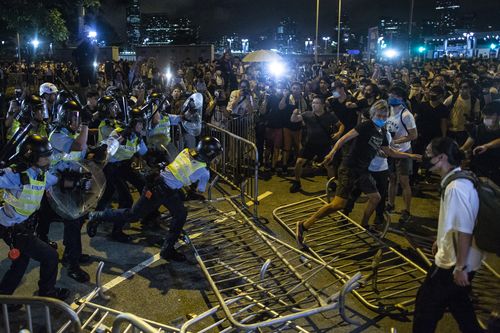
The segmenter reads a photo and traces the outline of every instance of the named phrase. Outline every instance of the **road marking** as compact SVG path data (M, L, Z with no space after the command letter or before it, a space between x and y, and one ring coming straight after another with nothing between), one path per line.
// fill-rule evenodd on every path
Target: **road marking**
M259 202L263 199L273 194L273 192L267 191L266 192L258 196L257 199ZM246 203L247 206L251 206L255 203L253 201L249 201L247 202Z

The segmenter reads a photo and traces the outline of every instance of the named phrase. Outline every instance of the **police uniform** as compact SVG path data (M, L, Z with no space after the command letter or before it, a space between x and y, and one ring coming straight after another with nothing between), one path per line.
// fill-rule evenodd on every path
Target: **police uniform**
M147 142L148 150L150 154L153 158L155 162L173 162L168 158L168 154L163 147L167 148L171 141L171 126L175 126L182 122L182 117L178 115L161 114L158 124L152 126L147 132Z
M104 173L106 178L106 188L95 210L102 210L111 204L113 194L116 190L118 197L119 208L131 208L133 201L127 182L131 183L140 193L144 187L145 181L142 175L132 169L131 164L132 157L136 154L143 156L147 153L147 148L142 138L132 132L123 138L124 142L122 142L114 155L110 158L108 163L104 169ZM131 241L122 231L123 226L119 224L115 224L111 236L116 240L126 242ZM124 130L119 127L111 133L111 137L119 138Z
M31 258L40 262L40 278L38 283L40 296L48 296L63 299L69 295L69 290L55 288L58 270L58 258L57 251L36 237L30 216L39 209L45 189L57 183L57 177L36 167L30 167L20 172L13 168L0 169L0 188L4 189L3 197L4 203L0 208L0 236L11 249L16 249L20 252L18 257L13 256L11 265L0 282L0 294L12 295L20 283ZM46 146L50 148L44 152L48 155L52 152L46 139L36 135L29 135L25 142L34 138L35 142L44 139ZM22 142L20 150L27 151L27 145Z
M63 243L65 247L63 258L63 263L68 263L68 276L79 282L87 282L90 276L80 268L80 261L88 261L88 256L82 255L81 228L86 220L82 217L74 220L68 220L61 217L53 210L45 196L42 201L42 205L38 217L38 224L37 231L39 238L49 243L48 235L51 222L56 221L61 221L64 225ZM79 167L75 162L82 161L85 157L86 151L72 151L71 149L75 140L80 134L72 131L65 127L61 127L54 130L49 136L49 140L54 150L51 163L53 168L56 168L64 173L66 171L78 171Z
M207 164L213 157L204 161L196 156L202 155L196 150L191 150L186 148L176 157L174 161L159 172L146 186L141 196L132 208L114 210L110 209L103 211L97 211L89 214L89 227L96 226L97 223L103 221L111 221L122 226L129 222L136 220L153 212L163 205L168 208L172 217L169 233L164 241L161 254L164 259L170 259L179 261L184 260L184 256L175 251L174 246L181 233L187 217L187 210L183 203L183 196L181 189L197 182L197 189L200 193L205 191L210 175Z

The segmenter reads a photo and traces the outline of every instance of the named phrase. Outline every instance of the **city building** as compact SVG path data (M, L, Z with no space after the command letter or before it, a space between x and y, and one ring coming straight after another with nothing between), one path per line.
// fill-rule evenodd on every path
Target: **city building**
M141 16L142 24L142 31L141 35L142 39L142 45L168 45L172 44L177 45L184 45L196 43L199 38L199 27L193 24L192 21L187 18L180 18L171 20L167 15L161 13L157 14L144 14Z
M435 9L437 13L437 18L439 23L437 33L443 35L447 34L451 34L457 27L458 19L458 15L460 8L459 0L436 0L436 4Z
M130 0L128 5L126 9L127 35L127 39L129 46L135 46L141 43L141 17L139 0Z
M275 40L276 42L276 48L280 51L286 53L291 53L295 51L297 42L297 25L294 19L290 17L284 17L280 22L276 30Z

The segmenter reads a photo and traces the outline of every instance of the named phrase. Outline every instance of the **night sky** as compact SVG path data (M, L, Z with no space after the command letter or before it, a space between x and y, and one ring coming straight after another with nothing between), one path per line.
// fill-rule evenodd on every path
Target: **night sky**
M173 17L186 16L190 18L201 27L200 32L202 40L212 40L221 35L236 32L245 37L250 37L270 29L274 30L281 17L290 16L296 20L299 32L308 36L313 36L314 32L315 8L316 0L162 0L141 0L141 9L142 13L161 12ZM343 0L343 12L349 16L352 30L357 33L366 33L368 27L376 25L380 16L390 16L407 20L409 16L410 0ZM461 0L462 13L475 13L479 16L478 22L492 25L500 30L500 0ZM102 12L118 34L124 38L125 34L125 7L128 1L124 0L103 0ZM333 28L336 24L336 9L338 4L336 0L321 0L320 11L320 35L333 35ZM415 7L414 20L419 23L423 18L433 17L435 0L415 0Z

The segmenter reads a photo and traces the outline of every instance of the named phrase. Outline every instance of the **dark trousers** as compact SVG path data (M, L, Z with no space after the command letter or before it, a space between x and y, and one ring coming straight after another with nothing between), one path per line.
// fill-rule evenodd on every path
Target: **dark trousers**
M141 175L131 168L130 161L122 161L124 162L108 163L104 169L106 180L106 188L96 208L97 212L103 210L110 204L115 191L117 192L118 198L119 208L128 208L132 207L133 201L127 182L130 183L141 193L145 183L144 179Z
M20 257L13 261L10 267L4 275L0 283L0 294L12 295L20 283L31 258L40 263L40 278L38 283L40 295L46 294L54 290L58 271L58 258L57 251L44 242L39 239L35 236L34 231L21 224L13 227L7 228L0 226L0 233L3 233L2 237L8 245L20 250Z
M256 133L256 145L258 153L258 155L259 165L263 166L264 156L264 149L265 139L266 129L265 124L257 122L255 129Z
M95 222L104 221L109 221L114 223L115 227L122 229L125 224L146 216L159 209L163 205L170 211L172 218L169 233L166 238L163 246L168 248L173 247L180 235L187 218L187 210L183 203L182 196L180 191L167 188L164 184L153 184L155 185L145 187L139 199L131 208L119 209L109 209L95 213L93 218Z
M78 265L78 263L82 253L81 229L85 221L84 217L73 220L66 220L60 217L51 207L45 195L42 200L41 207L37 214L38 224L36 230L39 238L44 241L48 241L48 235L51 223L55 221L61 221L64 225L63 239L64 251L64 255L70 264L71 265Z
M424 282L418 291L416 299L413 327L413 333L430 333L434 332L438 322L442 317L447 308L458 323L461 332L468 333L483 332L479 325L475 315L471 300L471 286L461 287L455 284L453 280L453 268L449 269L443 269L433 265L429 271ZM474 272L468 274L470 283L474 275Z
M375 181L377 189L381 197L381 199L376 208L375 212L378 217L383 217L385 209L388 192L388 188L389 170L385 170L378 172L370 172L370 173ZM355 188L352 192L348 201L344 209L344 212L348 213L352 212L356 201L360 196L362 192L359 188Z

